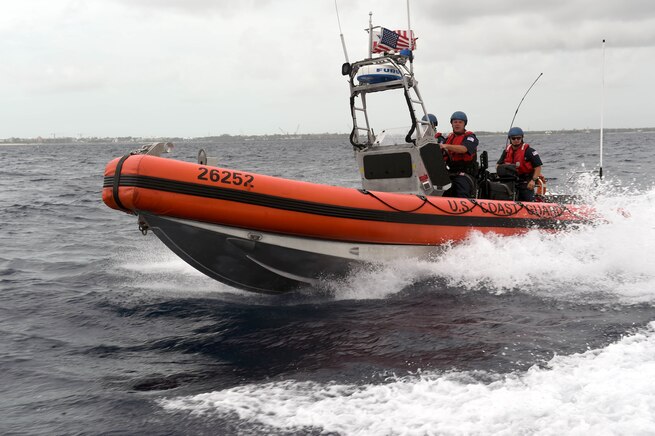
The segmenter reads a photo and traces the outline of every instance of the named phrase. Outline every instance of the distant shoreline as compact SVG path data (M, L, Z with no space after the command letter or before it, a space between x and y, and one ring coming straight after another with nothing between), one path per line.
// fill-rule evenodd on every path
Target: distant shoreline
M225 134L214 136L192 137L136 137L130 136L108 137L59 137L45 138L41 137L31 138L23 138L15 137L0 139L0 145L25 144L56 144L79 143L141 143L166 141L171 142L213 142L219 140L251 140L255 141L278 140L316 140L333 138L348 137L350 133L321 133L319 134L298 134L292 136L281 134L247 135L231 135ZM528 135L542 134L546 135L553 134L587 134L598 133L600 129L564 129L562 130L525 130ZM605 128L603 133L655 132L655 126L645 128ZM476 131L477 136L492 135L504 135L504 132Z

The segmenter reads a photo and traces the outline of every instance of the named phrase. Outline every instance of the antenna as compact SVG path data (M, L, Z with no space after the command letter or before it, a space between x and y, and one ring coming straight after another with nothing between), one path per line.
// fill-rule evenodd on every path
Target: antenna
M349 61L345 42L340 22L337 0L335 0L335 7L337 18L340 35L341 42L345 57L346 63L349 63Z
M599 178L602 179L603 177L603 136L604 114L604 103L605 73L605 38L602 41L602 61L601 84L601 107L600 130L600 148L599 153L600 157L599 170Z
M409 47L411 51L413 48L413 42L411 26L410 19L410 0L407 0L406 4L407 6L407 17L408 27ZM413 56L410 56L410 74L413 74L413 63L411 59L413 59Z
M408 30L408 34L409 36L411 31L410 14L410 2L411 1L407 0L406 4L407 6L407 12ZM411 48L411 44L410 42L410 46Z
M370 11L369 14L369 58L373 58L373 36L372 15L372 11Z
M509 127L508 131L512 128L517 114L522 103L529 92L543 74L543 72L537 76L537 77L531 85L527 90L520 101L515 111L514 115L510 124L510 129ZM506 144L507 146L509 143L509 139L508 137Z

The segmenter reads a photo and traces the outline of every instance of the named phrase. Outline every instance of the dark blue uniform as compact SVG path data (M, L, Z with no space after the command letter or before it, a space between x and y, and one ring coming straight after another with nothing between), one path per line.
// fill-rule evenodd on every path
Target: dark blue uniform
M526 188L533 176L534 171L529 173L519 173L518 176L519 180L517 188L518 190L518 201L534 201L535 195L533 190ZM528 146L524 154L523 159L527 162L531 164L534 169L543 165L543 164L539 155L532 147ZM507 154L507 148L505 148L497 162L499 164L504 164Z

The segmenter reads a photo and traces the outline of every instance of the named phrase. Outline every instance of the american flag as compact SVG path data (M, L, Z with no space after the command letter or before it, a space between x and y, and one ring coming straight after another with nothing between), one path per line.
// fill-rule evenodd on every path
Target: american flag
M401 30L395 30L393 31L382 27L381 32L375 32L373 44L373 53L377 53L397 51L404 49L409 49L414 50L416 47L416 40L413 31ZM410 39L411 41L411 48L410 45Z

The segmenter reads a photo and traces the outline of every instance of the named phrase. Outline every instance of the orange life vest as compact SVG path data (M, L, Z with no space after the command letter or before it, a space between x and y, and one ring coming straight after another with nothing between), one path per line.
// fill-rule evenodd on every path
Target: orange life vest
M517 166L517 172L519 176L523 179L533 174L534 170L532 163L525 160L525 153L530 144L524 143L515 150L512 145L508 145L505 151L506 153L504 163L507 164L512 164Z
M466 172L475 176L477 172L477 153L471 154L467 152L461 153L457 153L449 151L444 152L444 159L447 163L452 173L453 172ZM445 144L462 145L466 137L470 135L474 135L474 133L470 131L466 131L461 134L450 133L446 139Z

